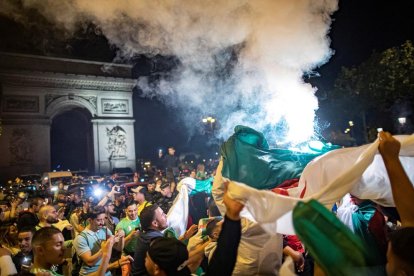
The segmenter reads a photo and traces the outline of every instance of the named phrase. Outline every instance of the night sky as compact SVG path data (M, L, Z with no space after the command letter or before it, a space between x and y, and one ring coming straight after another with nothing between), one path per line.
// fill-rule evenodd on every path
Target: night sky
M342 66L355 66L367 59L374 50L381 51L387 48L400 45L407 40L414 40L414 20L413 11L414 5L412 1L384 1L344 0L339 2L339 9L334 15L329 36L332 40L331 47L335 52L328 63L314 70L321 76L305 80L318 87L317 95L323 100L327 90L332 88L334 81ZM67 57L105 61L111 61L117 49L108 46L105 37L95 34L92 27L75 38L69 38L63 42L56 38L62 35L52 25L40 20L43 27L32 26L28 29L4 17L0 17L0 36L5 39L0 39L0 50L5 51L36 54L46 54L61 57ZM138 91L134 96L134 112L136 121L135 132L137 158L155 158L159 148L164 148L170 145L175 145L178 153L194 151L214 154L218 145L205 146L206 142L212 140L210 135L195 134L190 138L175 115L177 111L166 107L160 101L140 98ZM319 110L318 115L324 117L324 110ZM36 15L31 15L37 20Z

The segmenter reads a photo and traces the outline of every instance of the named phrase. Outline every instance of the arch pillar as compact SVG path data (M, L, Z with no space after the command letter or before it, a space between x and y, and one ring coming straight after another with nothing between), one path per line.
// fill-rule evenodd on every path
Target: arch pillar
M135 171L136 165L135 154L134 119L98 118L100 119L92 119L93 129L93 136L95 167L96 173L103 174L109 173L115 168L128 167Z

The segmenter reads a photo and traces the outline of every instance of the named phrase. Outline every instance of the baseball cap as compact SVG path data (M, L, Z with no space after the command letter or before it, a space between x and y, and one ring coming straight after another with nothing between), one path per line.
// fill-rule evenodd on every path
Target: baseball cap
M188 267L187 268L188 258L188 252L186 246L180 241L174 238L167 238L161 237L153 240L148 251L148 253L153 262L157 264L168 275L192 275Z
M171 185L167 182L163 182L160 186L160 189L163 189L168 187Z
M141 186L137 186L136 188L131 188L131 191L134 193L143 193L144 195L144 191L143 188L145 187Z

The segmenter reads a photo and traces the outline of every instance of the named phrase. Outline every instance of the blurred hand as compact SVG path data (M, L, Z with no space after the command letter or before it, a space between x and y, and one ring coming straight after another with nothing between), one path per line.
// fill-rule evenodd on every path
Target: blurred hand
M401 146L400 142L393 137L392 136L389 132L385 132L383 131L379 133L378 132L379 144L379 151L382 156L384 159L389 158L398 158Z
M131 256L127 255L128 256L121 256L121 259L120 257L119 262L120 266L124 266L123 265L132 263L134 260Z
M118 229L120 230L117 230L116 235L117 236L121 238L121 237L125 237L125 233L122 229Z
M296 267L299 272L303 272L305 263L303 255L299 252L295 251L296 255L295 253L293 257L292 255L293 261L294 259L295 265Z
M16 208L19 204L19 199L15 198L17 199L15 199L10 202L11 206L12 207Z
M196 234L198 230L198 226L196 224L192 224L194 225L191 225L189 229L185 232L184 237L184 239L189 239Z
M126 238L128 239L129 238L133 236L137 237L139 235L140 231L138 230L134 230L132 231L128 234Z
M108 254L112 252L112 248L115 242L115 237L113 236L108 236L107 240L103 241L102 240L101 247L102 253L106 253Z
M237 201L230 198L227 193L229 182L225 182L224 185L224 194L223 201L226 207L226 216L233 220L240 220L240 213L244 206L243 204Z
M116 194L120 194L120 192L116 190L120 189L120 186L116 185L115 184L112 188L110 193L108 194L110 197Z

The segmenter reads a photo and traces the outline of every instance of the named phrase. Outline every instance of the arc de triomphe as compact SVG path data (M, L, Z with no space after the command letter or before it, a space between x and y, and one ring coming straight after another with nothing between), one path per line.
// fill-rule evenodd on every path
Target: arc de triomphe
M136 168L132 95L134 81L131 77L132 66L98 62L6 53L0 53L1 114L0 157L0 174L3 178L17 176L24 173L41 173L51 170L51 142L50 137L52 121L58 115L76 108L84 110L89 116L93 132L92 159L88 162L93 165L92 171L99 174L109 173L113 168L124 167Z

